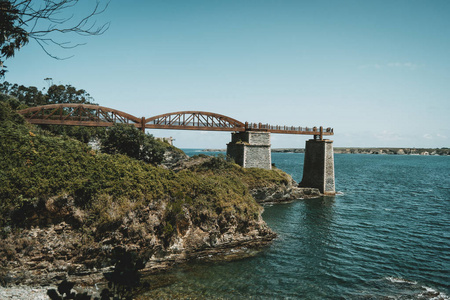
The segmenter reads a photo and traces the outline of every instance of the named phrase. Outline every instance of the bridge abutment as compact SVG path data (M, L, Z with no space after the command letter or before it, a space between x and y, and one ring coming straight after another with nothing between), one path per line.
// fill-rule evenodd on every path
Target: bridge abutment
M335 193L334 159L333 148L333 141L327 140L323 140L311 139L306 142L304 162L303 177L299 186L306 187L318 188L321 193L328 195L334 195Z
M227 155L232 158L233 158L236 163L245 168L254 168L271 169L271 154L270 133L266 132L252 131L247 131L243 132L238 132L232 133L232 141L227 144Z

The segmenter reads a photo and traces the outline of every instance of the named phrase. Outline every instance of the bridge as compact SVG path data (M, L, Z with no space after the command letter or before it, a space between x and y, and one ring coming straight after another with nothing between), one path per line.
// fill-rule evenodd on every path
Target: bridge
M183 111L163 114L147 118L143 117L139 118L124 112L110 108L96 105L84 104L53 104L28 108L17 112L23 115L28 122L34 124L91 126L110 127L117 123L134 125L144 131L146 129L166 129L222 131L240 132L249 131L262 131L271 133L286 134L316 135L318 136L329 135L333 135L333 128L313 127L276 126L260 123L244 123L237 120L220 114L200 111Z
M28 108L18 111L28 122L33 124L83 126L109 127L115 124L130 124L142 130L149 129L200 130L215 131L227 131L232 132L232 140L227 146L227 154L234 158L237 163L244 167L254 167L271 169L270 133L304 135L313 135L315 139L307 141L305 155L304 174L302 184L309 187L317 187L324 193L334 193L334 167L332 141L324 140L322 136L330 136L334 134L333 128L313 127L277 126L260 123L241 122L230 117L215 113L200 111L182 111L163 114L147 118L143 117L140 118L124 112L110 108L91 104L67 104L53 104Z

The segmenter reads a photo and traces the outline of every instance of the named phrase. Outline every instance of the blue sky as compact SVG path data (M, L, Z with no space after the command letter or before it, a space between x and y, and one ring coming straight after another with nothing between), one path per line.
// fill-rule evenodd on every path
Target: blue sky
M47 56L33 41L18 52L14 58L6 61L9 70L6 81L43 88L47 85L43 78L51 77L56 84L68 84L87 90L100 105L118 109L139 117L185 110L198 110L220 113L242 121L267 123L275 125L333 127L336 133L333 138L335 147L450 147L450 1L400 1L287 1L263 0L217 1L213 0L191 1L126 1L112 0L107 10L97 18L98 22L111 22L109 30L101 36L91 37L64 36L63 40L82 41L88 44L71 50L50 49L56 55L73 57L66 60L55 60ZM176 146L184 148L224 148L230 139L230 133L157 130L149 132L157 136L173 136ZM307 136L272 135L272 147L303 147ZM81 0L81 5L74 12L81 15L89 9L89 0Z

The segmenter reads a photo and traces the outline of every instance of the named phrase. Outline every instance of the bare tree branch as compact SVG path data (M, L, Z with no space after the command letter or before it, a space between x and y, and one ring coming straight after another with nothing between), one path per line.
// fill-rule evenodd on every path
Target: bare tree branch
M51 47L57 47L63 49L72 49L85 43L73 43L68 40L61 40L59 34L70 35L72 33L83 36L94 36L103 34L109 27L109 22L98 26L95 17L104 12L107 8L109 4L109 0L105 0L104 4L101 3L102 0L96 0L95 4L89 13L80 18L74 13L70 13L80 1L78 0L0 0L0 78L4 76L5 72L4 60L14 56L17 51L32 39L36 41L46 54L55 59L66 59L73 56L62 58L55 54Z

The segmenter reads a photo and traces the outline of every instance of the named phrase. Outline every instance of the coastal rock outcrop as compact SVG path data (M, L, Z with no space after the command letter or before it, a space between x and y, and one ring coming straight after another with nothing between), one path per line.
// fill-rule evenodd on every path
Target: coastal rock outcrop
M189 156L179 149L174 147L169 147L165 149L163 161L162 161L161 165L169 169L173 169L175 167L179 165L184 161L188 160Z
M315 188L306 188L298 187L294 185L290 185L286 186L282 186L273 188L259 188L251 191L252 195L258 202L263 204L270 203L276 203L287 202L299 199L306 199L320 197L321 195L319 190Z
M289 180L287 184L275 185L270 185L268 186L255 188L250 190L252 195L258 203L264 204L269 203L276 203L287 202L299 199L305 199L314 198L322 196L320 192L317 188L310 188L298 187L298 184L289 175Z
M311 188L299 187L297 182L288 174L276 168L271 171L263 170L253 170L254 173L248 169L247 170L250 174L247 176L242 176L242 173L246 171L238 167L237 176L241 176L242 180L247 183L250 193L257 202L261 204L286 202L298 199L307 199L323 196L317 188ZM199 172L207 168L201 166L207 166L216 165L216 167L220 168L220 159L215 158L202 154L188 160L183 160L174 170L190 169ZM269 180L264 180L264 178L269 178L270 176L264 176L259 180L249 180L249 176L250 178L258 177L258 172L274 175L276 175ZM224 168L230 173L237 170L235 166L233 170L233 164L229 164L228 168Z
M114 259L114 254L119 250L137 253L147 261L144 271L160 270L190 259L199 259L244 252L249 248L260 247L270 242L275 236L259 215L257 219L245 219L232 213L222 213L219 218L212 218L206 210L195 216L186 209L181 213L172 232L167 228L165 211L168 201L163 201L137 211L131 211L115 224L115 228L86 228L79 230L76 223L63 221L59 223L45 226L33 226L10 232L4 228L2 233L5 237L0 245L0 277L2 285L14 284L39 285L56 284L65 279L86 284L92 284L102 279L103 273L111 269ZM203 220L197 218L203 216Z

